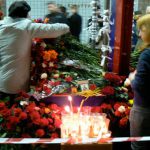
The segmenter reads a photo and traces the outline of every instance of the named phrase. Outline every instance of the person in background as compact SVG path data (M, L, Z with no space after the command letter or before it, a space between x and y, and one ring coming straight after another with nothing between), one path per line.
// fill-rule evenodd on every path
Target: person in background
M3 14L3 13L0 9L0 20L2 20Z
M54 2L49 2L48 5L48 9L50 13L45 16L45 19L48 19L48 22L46 22L52 24L55 23L63 23L68 24L68 21L66 17L63 13L61 13L56 3Z
M138 36L139 32L138 34L137 24L137 20L142 16L142 12L140 11L135 11L134 14L133 22L133 26L132 31L133 29L132 38L132 51L140 49L139 45L141 45L141 39L139 39L139 34Z
M146 14L150 14L150 6L147 6L146 9Z
M77 5L72 5L71 8L71 13L72 13L70 17L68 19L69 21L70 31L73 36L76 37L77 40L80 41L80 35L82 28L82 18L78 13L78 9Z
M68 15L66 7L62 6L60 6L59 9L60 12L63 13L66 18L68 18Z
M69 32L69 26L65 24L59 24L61 23L54 24L50 24L34 23L29 19L28 18L28 14L31 9L28 3L27 2L22 0L23 1L17 1L13 2L9 8L7 17L0 21L0 99L2 99L8 95L13 97L14 95L18 93L22 90L27 92L29 89L30 74L31 52L32 39L35 38L55 38Z
M145 46L139 58L139 59L136 71L135 71L129 75L129 82L131 82L131 86L134 92L134 103L130 113L130 129L131 137L135 137L150 136L150 14L148 14L143 16L138 19L137 24L139 31L139 35L141 38ZM131 144L132 150L149 150L150 145L150 141L146 141L144 142L132 142Z

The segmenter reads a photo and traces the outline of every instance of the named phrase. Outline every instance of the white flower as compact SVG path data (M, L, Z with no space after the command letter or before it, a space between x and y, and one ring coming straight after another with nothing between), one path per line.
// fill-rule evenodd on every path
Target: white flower
M28 105L28 102L26 101L20 101L20 105L23 106L24 105Z
M56 79L59 78L59 74L55 74L52 76Z
M40 46L42 46L44 49L46 46L46 45L43 41Z
M42 63L42 67L45 68L48 66L44 63Z
M124 83L124 86L128 87L131 83L129 79L127 78Z
M47 73L43 73L42 75L41 73L41 79L46 79L48 77Z
M54 67L54 63L53 62L49 62L49 67Z
M124 113L126 110L125 106L120 106L118 109L118 110L120 113Z

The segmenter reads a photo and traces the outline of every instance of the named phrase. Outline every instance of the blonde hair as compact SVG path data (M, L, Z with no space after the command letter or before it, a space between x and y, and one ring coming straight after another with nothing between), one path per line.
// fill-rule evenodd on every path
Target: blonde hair
M147 14L141 17L137 20L137 25L138 29L141 29L143 25L146 29L146 31L150 31L150 14Z
M137 25L138 29L142 29L143 25L145 28L145 33L148 35L146 36L150 38L150 14L147 14L141 17L137 20ZM143 49L147 47L150 46L149 44L147 44L143 43L141 46L140 50L145 50Z

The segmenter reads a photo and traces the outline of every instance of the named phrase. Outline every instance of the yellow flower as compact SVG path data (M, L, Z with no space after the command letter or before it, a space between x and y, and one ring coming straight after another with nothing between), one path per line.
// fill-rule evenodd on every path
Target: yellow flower
M132 98L130 101L129 99L129 104L132 105L133 105L134 100Z

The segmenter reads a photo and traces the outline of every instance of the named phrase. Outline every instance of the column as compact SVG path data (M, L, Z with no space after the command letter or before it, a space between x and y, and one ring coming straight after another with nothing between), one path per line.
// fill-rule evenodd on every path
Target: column
M115 35L114 48L113 65L113 72L118 73L122 75L127 75L129 72L129 64L130 58L131 44L132 26L133 12L133 8L134 0L116 0L116 18Z

